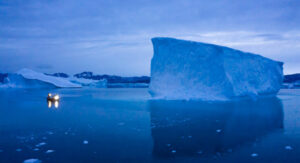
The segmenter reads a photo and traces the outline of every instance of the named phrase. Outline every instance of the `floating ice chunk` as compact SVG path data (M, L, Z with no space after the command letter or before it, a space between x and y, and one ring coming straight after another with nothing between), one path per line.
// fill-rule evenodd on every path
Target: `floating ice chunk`
M88 142L89 141L85 140L84 139L83 144L88 144Z
M39 151L39 148L35 148L32 150L36 151Z
M52 153L55 151L53 150L47 150L45 153L47 154Z
M51 131L46 132L49 134L47 135L51 135L55 134Z
M257 157L259 155L257 153L253 153L252 152L251 157Z
M44 142L42 142L38 144L37 143L36 147L40 147L46 145L46 143Z
M170 152L175 153L176 153L176 150L173 150Z
M23 163L41 163L41 160L34 158L30 159L28 159L23 161Z
M170 38L152 38L154 53L151 63L151 78L149 91L154 98L179 99L197 99L213 101L218 100L228 100L240 97L256 97L260 95L275 95L280 89L283 78L283 63L272 60L255 54L247 53L229 48L216 45L197 42L187 41Z
M21 152L23 150L19 148L15 150L18 152Z
M220 129L217 129L216 132L219 133L223 130Z
M294 149L290 146L285 146L285 149L287 150L291 150Z

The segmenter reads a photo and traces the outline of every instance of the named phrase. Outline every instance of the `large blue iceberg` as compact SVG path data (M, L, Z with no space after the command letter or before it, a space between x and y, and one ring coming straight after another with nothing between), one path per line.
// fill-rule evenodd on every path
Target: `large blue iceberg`
M177 99L183 99L218 100L229 100L244 97L249 97L254 98L261 95L276 95L281 86L283 78L283 63L266 58L259 55L244 52L226 47L216 45L197 42L181 40L170 38L152 38L154 53L151 63L151 79L149 91L154 98Z

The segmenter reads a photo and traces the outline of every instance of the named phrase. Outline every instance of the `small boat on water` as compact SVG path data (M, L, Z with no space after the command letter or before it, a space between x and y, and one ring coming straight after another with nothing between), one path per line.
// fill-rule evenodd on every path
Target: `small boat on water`
M50 92L47 97L48 102L49 101L56 102L54 101L59 101L60 98L59 95L55 94L57 95L52 95Z

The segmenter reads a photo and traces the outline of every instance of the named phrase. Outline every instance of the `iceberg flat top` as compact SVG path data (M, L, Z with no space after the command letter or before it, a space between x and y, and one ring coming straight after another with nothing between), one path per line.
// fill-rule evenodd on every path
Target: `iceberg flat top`
M159 98L178 99L190 99L213 100L225 100L232 99L237 97L267 95L276 94L279 90L283 79L282 62L278 62L261 56L256 54L248 53L226 47L216 45L170 38L164 38L161 37L152 39L154 54L151 63L151 81L149 90L153 97Z
M68 80L63 78L57 77L46 75L42 73L36 72L32 70L24 68L18 71L17 74L22 75L24 78L38 80L55 85L57 87L68 87L77 88L81 87L81 85L73 83Z

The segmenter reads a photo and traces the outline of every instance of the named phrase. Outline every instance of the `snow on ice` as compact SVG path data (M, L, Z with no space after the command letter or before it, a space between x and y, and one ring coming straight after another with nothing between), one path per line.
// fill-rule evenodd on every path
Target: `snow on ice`
M57 87L81 87L80 85L76 84L73 83L66 79L52 76L46 75L45 74L33 71L34 70L26 69L24 68L17 72L17 74L22 75L24 78L34 80L38 80L43 82L52 84Z

